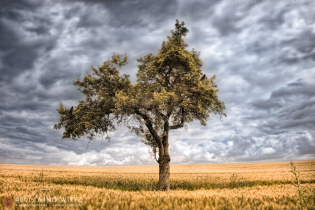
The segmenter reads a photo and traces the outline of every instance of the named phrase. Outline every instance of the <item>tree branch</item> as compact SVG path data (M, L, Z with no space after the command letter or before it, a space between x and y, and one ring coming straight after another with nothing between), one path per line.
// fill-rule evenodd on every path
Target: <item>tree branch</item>
M168 127L171 129L169 130L176 129L184 127L184 123L180 122L182 123Z
M160 116L162 117L166 116L164 114L158 111L157 111ZM152 111L153 109L154 108L150 107L145 110L149 111Z
M167 87L165 83L164 85L157 77L156 80L157 81L159 82L161 86L166 87Z
M159 146L159 150L162 150L163 148L163 146L161 142L160 138L154 129L152 125L152 123L147 115L146 115L142 113L137 109L135 109L135 114L139 115L140 116L144 119L145 123L145 124L149 130L149 131L155 140L158 146Z
M169 66L169 70L167 71L167 75L170 74L173 68L170 64Z
M170 126L169 127L170 131L172 129L176 129L184 127L184 111L185 113L184 108L181 108L182 114L182 118L180 123L176 125Z

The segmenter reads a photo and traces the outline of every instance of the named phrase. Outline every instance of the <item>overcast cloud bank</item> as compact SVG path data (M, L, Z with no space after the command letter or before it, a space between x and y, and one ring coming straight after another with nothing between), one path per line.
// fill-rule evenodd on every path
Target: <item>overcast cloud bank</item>
M176 18L185 22L190 31L185 40L189 47L201 52L204 74L217 76L216 82L219 88L219 96L226 104L227 117L221 120L213 115L205 128L194 122L183 129L170 132L171 164L298 160L315 159L315 24L314 1L274 1L268 0L222 1L120 1L80 0L76 1L2 0L0 4L0 93L2 97L0 104L0 163L33 164L82 165L112 165L157 164L148 152L148 147L140 142L139 138L123 127L110 134L112 141L108 142L100 138L93 141L87 146L88 141L83 139L75 141L61 139L62 131L53 130L53 124L58 121L57 109L60 102L67 106L75 105L83 96L72 83L78 76L90 71L90 65L98 66L111 57L112 53L127 53L129 63L121 72L131 75L131 81L136 82L137 63L136 59L149 53L156 53L174 26Z

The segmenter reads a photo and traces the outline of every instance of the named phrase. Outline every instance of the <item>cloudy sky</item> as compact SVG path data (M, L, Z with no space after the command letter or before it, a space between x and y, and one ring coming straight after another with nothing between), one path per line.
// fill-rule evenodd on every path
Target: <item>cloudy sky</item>
M89 67L100 65L111 57L112 53L128 53L129 64L122 69L122 73L130 74L132 82L136 81L137 64L136 59L149 53L156 54L162 43L174 28L175 20L184 21L190 32L185 39L190 49L194 48L201 53L204 74L217 76L216 82L220 90L218 95L226 104L227 117L221 120L216 116L211 116L206 127L196 123L189 124L186 129L180 129L170 132L171 164L248 162L255 161L274 161L315 159L315 0L285 0L281 1L265 0L210 1L168 0L157 1L139 0L112 1L90 0L0 0L0 163L29 164L95 165L138 165L157 164L148 152L148 147L140 142L139 138L122 126L111 134L111 143L101 139L92 140L86 153L88 141L83 139L75 141L61 138L63 130L53 130L53 125L58 122L59 115L56 110L61 102L67 106L75 105L83 96L72 83L77 77L91 71Z

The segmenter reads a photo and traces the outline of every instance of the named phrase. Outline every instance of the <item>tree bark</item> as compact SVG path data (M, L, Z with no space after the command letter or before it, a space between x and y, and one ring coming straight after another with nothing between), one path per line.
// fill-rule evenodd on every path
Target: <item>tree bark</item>
M163 156L165 157L159 157L159 190L162 191L166 191L170 189L169 176L170 178L170 159L168 155Z
M159 190L164 191L166 191L170 189L169 176L170 178L170 162L169 147L168 140L169 128L169 124L168 119L167 119L164 124L164 135L162 139L162 143L163 147L158 150L160 151L158 163L159 163Z

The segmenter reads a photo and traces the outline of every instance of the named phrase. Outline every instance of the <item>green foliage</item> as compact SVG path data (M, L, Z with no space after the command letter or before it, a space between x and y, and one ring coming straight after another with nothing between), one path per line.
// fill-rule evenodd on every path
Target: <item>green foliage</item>
M71 138L74 140L85 135L92 140L97 133L107 133L108 131L115 130L114 118L110 115L114 112L111 110L116 108L114 102L115 94L120 91L126 91L131 85L128 75L119 76L119 69L127 63L127 55L118 55L114 54L111 60L106 61L103 65L95 69L92 65L93 74L87 74L82 81L79 77L74 83L74 85L78 86L80 91L86 96L85 100L80 100L78 105L73 109L68 109L61 104L57 110L60 115L59 123L54 125L55 130L65 127L65 131L63 134L63 138Z
M55 125L55 129L66 127L62 137L75 139L85 135L92 140L97 133L105 134L109 131L115 130L115 125L123 123L133 132L142 138L142 142L150 146L154 154L168 145L167 141L168 131L182 127L186 124L196 120L200 121L201 125L205 125L211 113L226 116L224 112L225 107L224 102L220 101L217 95L218 89L214 81L215 75L209 78L202 73L202 62L199 57L200 53L194 50L187 50L188 45L184 42L183 38L189 31L182 22L176 21L175 27L167 41L163 42L161 48L156 55L148 54L138 59L137 83L132 84L129 79L129 75L120 76L119 71L127 62L127 56L114 54L112 58L97 68L92 67L93 73L85 75L83 80L78 79L74 83L86 97L73 109L68 109L61 104L58 110L60 116L59 123Z

